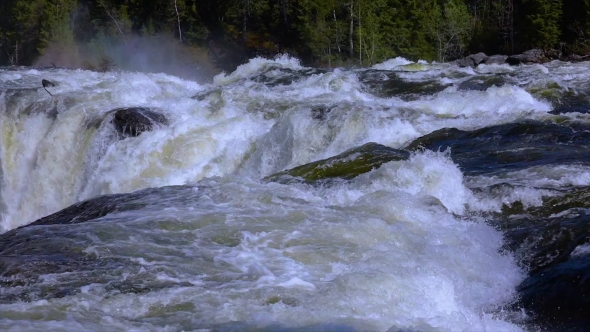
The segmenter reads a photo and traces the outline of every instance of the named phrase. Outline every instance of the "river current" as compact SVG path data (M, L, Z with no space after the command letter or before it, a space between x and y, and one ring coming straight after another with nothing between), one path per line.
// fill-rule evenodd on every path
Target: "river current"
M533 65L481 65L474 69L398 58L364 69L317 69L302 66L297 59L284 56L271 60L256 58L209 83L186 80L164 74L0 67L0 330L5 331L479 331L553 331L585 329L590 295L590 215L590 63L553 62ZM273 174L332 157L373 142L408 154L352 175L310 180L288 175L272 178ZM121 136L113 122L113 110L124 107L139 107L163 114L168 121L136 136ZM346 168L358 153L334 162L329 160L313 169ZM56 84L43 89L42 78Z

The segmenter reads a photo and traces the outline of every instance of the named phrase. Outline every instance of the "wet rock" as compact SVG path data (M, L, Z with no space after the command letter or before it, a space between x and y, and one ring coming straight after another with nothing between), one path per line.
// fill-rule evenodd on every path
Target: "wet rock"
M579 104L575 105L563 105L557 107L548 113L556 115L561 114L576 113L589 114L590 112L590 104Z
M452 62L453 63L460 67L472 67L473 65L473 61L468 57L464 57L466 58L458 59Z
M488 57L485 53L481 52L478 52L480 53L470 55L461 59L455 60L454 63L458 65L460 67L470 67L474 68L478 66L479 64L484 63Z
M493 86L503 86L506 82L502 77L498 76L476 76L460 83L458 87L459 90L467 90L480 91L484 91Z
M311 109L311 115L313 119L322 121L326 120L328 113L329 113L337 106L316 106Z
M544 52L544 56L548 59L553 60L562 58L562 52L556 49L549 49Z
M472 175L528 168L533 166L577 162L585 163L590 161L590 129L587 124L577 123L569 123L561 125L536 121L526 121L487 127L473 131L464 131L454 128L446 128L438 130L417 139L406 147L410 151L422 148L438 151L444 151L450 148L451 157L459 166L465 175Z
M203 101L204 100L212 95L221 95L222 90L219 88L214 88L210 89L207 89L202 91L191 97L191 98L199 101Z
M56 84L48 80L44 79L42 79L42 85L44 88L49 87L55 87L56 85Z
M118 225L131 219L125 212L149 208L168 199L176 199L180 196L189 200L196 200L200 194L191 187L183 186L169 186L171 187L151 188L127 194L116 194L96 197L73 205L58 212L16 229L0 234L0 299L0 303L8 303L56 298L72 295L80 292L81 287L91 284L103 284L107 292L124 293L139 293L156 289L189 285L184 283L162 281L141 273L140 264L117 254L109 255L110 251L104 251L99 256L91 247L104 246L117 239L126 239L128 235L124 232L117 233ZM57 282L48 282L42 277L49 274ZM95 226L102 221L102 226ZM107 214L109 219L103 219Z
M485 63L488 57L485 53L481 52L480 52L476 54L469 55L469 57L472 61L473 62L473 66L477 67L480 63Z
M514 55L509 56L505 61L511 65L515 65L533 63L542 63L548 61L543 51L539 49L533 49L523 52L522 54Z
M579 62L586 61L590 60L590 55L584 55L584 56L576 54L571 54L566 57L562 58L562 61L572 62L574 63Z
M548 331L587 331L590 324L590 280L590 255L577 256L565 262L540 271L529 276L518 288L521 300L521 304L532 316L535 323L540 324Z
M268 176L263 180L270 181L274 181L282 183L299 182L304 182L313 183L318 181L334 179L351 179L359 175L378 168L383 164L392 161L401 160L405 160L409 158L409 152L402 150L395 149L379 144L371 142L356 148L350 149L339 155L300 166Z
M379 97L386 98L394 96L406 101L417 100L422 96L435 94L447 88L451 84L441 84L440 80L428 80L417 82L410 81L399 77L398 73L388 71L370 70L357 73L360 80L363 84L368 92Z
M116 210L118 200L126 196L123 194L115 194L111 195L100 196L95 198L77 203L55 213L39 219L28 226L42 225L65 224L80 223L96 219L104 216Z
M121 137L135 137L147 131L152 131L155 127L168 124L169 122L167 118L162 114L144 107L131 107L127 108L121 108L110 111L109 113L115 113L112 121Z
M487 64L485 65L496 64L501 64L499 65L506 63L506 59L509 57L505 55L491 55L493 56L489 56L483 63Z
M531 273L536 273L555 265L568 261L578 246L587 245L590 239L589 226L590 217L582 210L576 209L567 212L566 216L539 217L535 218L524 214L519 215L520 220L514 220L509 217L504 220L502 228L505 232L505 243L504 248L514 252L519 259L519 264ZM547 212L557 210L552 207L546 207L548 202L542 205ZM533 210L532 215L538 213ZM505 208L503 212L509 212Z

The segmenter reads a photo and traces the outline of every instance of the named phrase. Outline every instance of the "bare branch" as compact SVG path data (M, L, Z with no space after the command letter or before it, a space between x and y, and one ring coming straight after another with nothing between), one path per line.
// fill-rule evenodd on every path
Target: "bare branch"
M118 23L118 22L113 16L108 9L105 4L104 1L100 1L100 3L103 7L108 16L112 19L118 30L122 36L125 44L128 45L125 35L122 30Z
M180 23L180 18L178 9L177 2L178 1L174 0L174 4L177 16L178 23L179 37L179 38L182 43L182 33Z

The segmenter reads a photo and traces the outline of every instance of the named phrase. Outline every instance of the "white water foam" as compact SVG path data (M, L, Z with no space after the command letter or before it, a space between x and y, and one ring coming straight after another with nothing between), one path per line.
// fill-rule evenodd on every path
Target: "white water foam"
M536 100L526 91L516 86L493 87L483 91L457 91L455 86L434 95L407 102L394 98L379 98L365 92L354 71L336 70L325 73L302 76L289 85L268 86L247 78L273 70L280 76L280 69L302 70L299 60L284 56L274 60L254 59L231 74L218 76L212 85L206 86L162 74L120 73L97 73L85 71L54 70L47 72L35 70L1 71L3 81L25 88L37 87L18 98L5 95L1 117L3 177L2 192L3 207L1 227L3 231L22 225L77 201L100 194L127 192L147 187L189 183L208 177L238 173L253 178L259 178L281 170L340 153L349 148L373 141L399 148L425 134L447 126L467 130L524 118L543 118L551 108L548 103ZM87 123L103 118L108 110L125 106L147 106L162 110L171 120L171 125L138 137L115 142L106 133L108 125L95 129ZM432 75L452 69L446 64L429 64L433 69L424 68L423 72ZM55 97L48 96L38 83L43 77L59 84L50 88ZM311 110L317 107L327 109L326 120L312 119ZM202 91L210 91L201 101L189 98ZM54 119L46 114L52 106L59 115Z
M94 249L100 256L112 253L122 258L131 257L143 266L139 272L147 275L156 270L158 280L186 282L193 286L166 288L145 293L109 293L100 285L88 285L80 295L53 299L33 305L18 303L0 306L8 317L19 317L26 320L43 312L47 321L27 323L34 327L77 328L91 330L101 324L111 329L161 330L192 330L198 327L222 326L238 322L253 328L326 326L330 324L361 330L384 331L393 328L432 330L521 331L520 327L505 321L497 306L511 300L523 274L509 255L500 254L503 235L484 223L458 216L471 198L458 169L445 153L425 152L413 155L409 160L387 163L381 168L347 182L328 187L252 182L235 182L218 178L201 181L203 197L186 206L176 205L168 213L181 223L176 228L141 227L142 223L126 220L131 237L122 236L123 242L97 243ZM160 237L183 239L171 247L155 243ZM117 214L112 214L113 222L99 224L104 233L117 225ZM15 327L26 326L12 318L2 323ZM231 245L220 245L220 241L230 241Z

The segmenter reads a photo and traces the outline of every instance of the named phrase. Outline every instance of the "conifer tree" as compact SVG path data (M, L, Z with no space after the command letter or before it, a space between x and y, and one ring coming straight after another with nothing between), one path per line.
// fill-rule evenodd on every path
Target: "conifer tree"
M560 24L562 12L562 0L522 0L526 14L526 28L525 32L526 40L526 44L532 47L538 47L544 49L549 49L557 46L561 31Z

